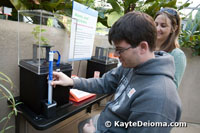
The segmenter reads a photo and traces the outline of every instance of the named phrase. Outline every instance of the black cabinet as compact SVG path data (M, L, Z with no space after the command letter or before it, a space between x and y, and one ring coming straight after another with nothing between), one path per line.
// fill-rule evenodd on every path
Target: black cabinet
M100 73L100 77L105 73L110 70L116 67L117 67L118 63L116 60L112 62L106 64L106 63L96 60L90 59L92 60L88 60L87 65L86 79L87 78L89 78L94 77L94 73L95 71L99 71Z

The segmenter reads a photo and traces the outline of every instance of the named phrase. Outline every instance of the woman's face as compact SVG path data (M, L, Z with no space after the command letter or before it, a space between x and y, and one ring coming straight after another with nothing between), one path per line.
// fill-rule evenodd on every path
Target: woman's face
M155 20L157 31L157 42L164 42L168 37L172 30L171 20L166 16L162 14L160 15L158 15Z

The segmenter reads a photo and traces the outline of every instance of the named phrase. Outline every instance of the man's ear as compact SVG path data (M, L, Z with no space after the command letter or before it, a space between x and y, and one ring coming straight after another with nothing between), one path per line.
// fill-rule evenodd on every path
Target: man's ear
M142 41L142 43L141 41L139 45L140 49L140 54L145 54L149 49L148 43L146 41Z

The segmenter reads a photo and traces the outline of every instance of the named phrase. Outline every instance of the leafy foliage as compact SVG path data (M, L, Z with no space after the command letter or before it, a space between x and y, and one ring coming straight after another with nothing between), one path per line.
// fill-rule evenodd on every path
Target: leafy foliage
M182 47L191 48L193 50L193 54L194 56L196 55L200 55L200 9L199 9L195 16L195 19L192 19L192 13L191 13L189 18L186 24L185 28L183 28L179 39L180 44Z
M130 11L136 10L137 11L141 11L146 13L153 17L155 16L156 12L160 10L161 7L172 7L178 10L180 10L184 8L189 6L191 4L187 2L183 4L178 8L176 5L177 4L177 0L172 0L168 1L164 0L147 0L143 1L137 0L123 0L121 4L118 0L108 0L107 2L111 4L112 8L113 9L107 10L106 9L103 13L101 10L101 15L99 15L98 22L100 22L104 25L111 28L112 24L117 20L111 18L113 18L117 14L113 12L117 12L118 14L117 16L118 18L122 16L126 13ZM113 21L111 23L110 19L111 20Z
M13 88L13 83L9 77L4 74L5 73L0 72L0 92L2 95L1 99L7 98L6 99L10 102L10 106L7 106L12 108L12 111L6 116L0 119L0 123L3 123L4 122L2 129L1 128L0 133L3 133L13 127L14 126L7 126L8 123L12 116L13 115L15 115L16 116L19 111L17 110L16 106L21 103L16 103L14 99L13 95L10 90L14 89ZM6 82L9 86L10 84L10 88L6 87Z
M40 29L40 26L36 26L33 30L32 33L34 36L34 37L36 41L37 39L36 44L39 44L39 36L41 30L41 33L45 32L47 30L42 28ZM40 37L41 43L43 45L47 44L47 40L48 42L47 38L46 38L43 36Z
M63 14L67 16L71 16L72 14L72 1L70 0L10 0L10 1L17 10L30 10L39 9L48 11L54 13ZM85 5L90 5L90 7L93 7L94 0L74 0Z
M176 4L178 0L143 0L145 1L137 0L121 0L123 1L115 0L107 0L107 4L108 2L110 4L112 8L96 7L94 7L94 0L74 0L80 3L90 7L93 8L99 12L98 18L98 22L102 23L103 25L107 27L111 27L112 25L116 20L118 18L130 11L135 10L142 11L152 16L153 17L157 11L159 11L161 7L170 7L177 8ZM29 10L40 9L48 11L54 13L66 15L71 17L72 13L72 1L70 0L10 0L10 1L14 7L18 10ZM179 7L178 10L180 10L184 8L189 6L190 3L186 2Z

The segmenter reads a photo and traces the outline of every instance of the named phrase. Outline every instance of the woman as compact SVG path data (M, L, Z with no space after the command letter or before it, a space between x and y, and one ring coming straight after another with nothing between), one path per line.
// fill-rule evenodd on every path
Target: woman
M169 8L163 8L155 14L155 21L157 29L157 36L156 47L156 51L161 51L159 50L165 51L169 53L174 57L175 67L175 77L174 81L177 87L178 88L182 79L185 70L186 64L186 57L183 51L179 48L178 37L180 32L181 26L181 21L180 17L178 13L175 9Z

